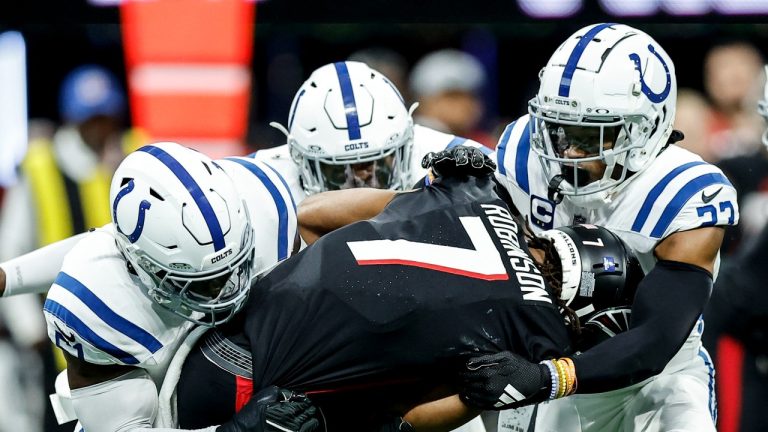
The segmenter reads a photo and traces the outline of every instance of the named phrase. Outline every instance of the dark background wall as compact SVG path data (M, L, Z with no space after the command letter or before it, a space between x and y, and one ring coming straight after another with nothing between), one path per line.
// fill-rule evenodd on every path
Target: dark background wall
M374 46L390 48L399 52L411 66L424 54L432 50L447 47L463 48L487 58L491 80L486 96L489 124L525 113L525 103L535 92L538 71L557 46L571 33L586 24L606 21L627 23L648 32L663 45L675 61L680 87L702 88L702 58L710 47L722 41L737 39L752 42L763 52L768 48L768 15L730 16L712 12L696 16L673 16L661 10L649 16L632 18L612 16L598 2L584 1L579 12L572 17L556 19L536 19L526 16L516 0L496 1L487 0L430 2L367 0L324 0L304 1L268 0L257 4L253 70L254 81L250 139L260 145L274 144L280 137L265 131L267 121L285 120L293 93L312 70L323 64L345 58L358 49ZM104 64L125 80L118 7L94 7L84 0L6 1L0 7L0 31L20 30L27 41L29 110L30 117L58 120L57 103L58 86L64 75L75 66L86 62Z

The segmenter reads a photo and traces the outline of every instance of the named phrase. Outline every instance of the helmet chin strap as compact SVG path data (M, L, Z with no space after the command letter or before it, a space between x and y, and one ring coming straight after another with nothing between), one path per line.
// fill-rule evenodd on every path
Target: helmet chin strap
M563 196L560 192L560 184L565 180L562 175L558 174L553 177L549 182L548 187L548 199L558 204L562 202Z
M553 177L548 184L548 198L558 204L562 201L564 196L561 192L560 186L567 179L571 184L584 185L589 184L590 175L588 171L582 168L574 167L570 165L561 165L561 173Z

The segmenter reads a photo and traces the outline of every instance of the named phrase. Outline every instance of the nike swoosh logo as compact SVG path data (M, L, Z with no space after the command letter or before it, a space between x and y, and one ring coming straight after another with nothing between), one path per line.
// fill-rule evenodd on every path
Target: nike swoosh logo
M59 327L57 322L54 322L54 324L59 333L63 336L65 340L69 342L74 343L76 339L74 333L68 335Z
M706 191L702 191L702 200L704 203L708 203L712 201L721 191L724 188L720 187L718 190L708 196L705 192Z

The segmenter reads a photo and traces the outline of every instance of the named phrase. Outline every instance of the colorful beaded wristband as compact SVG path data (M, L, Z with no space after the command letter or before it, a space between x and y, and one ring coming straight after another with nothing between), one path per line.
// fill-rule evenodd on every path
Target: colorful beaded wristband
M554 360L545 360L541 362L549 369L550 373L551 383L551 388L550 393L548 399L549 400L555 399L557 392L559 383L556 370L554 364Z

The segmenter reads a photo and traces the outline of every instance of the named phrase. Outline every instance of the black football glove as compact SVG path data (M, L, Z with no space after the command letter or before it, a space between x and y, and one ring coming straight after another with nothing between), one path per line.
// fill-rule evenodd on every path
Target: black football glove
M379 428L378 432L415 432L415 430L411 424L401 417L397 417L391 421L386 423Z
M250 401L228 422L217 427L216 432L310 432L320 430L320 422L317 410L305 395L295 393L289 390L272 386L262 390L252 397Z
M425 155L421 163L422 167L431 170L434 177L452 177L469 175L480 177L493 173L496 169L496 164L478 148L466 146L456 146L456 147L438 152L431 152Z
M465 370L461 372L462 386L459 397L468 405L485 410L501 410L523 406L543 401L549 399L552 382L549 368L543 364L533 363L514 353L506 351L494 354L481 356L470 359L467 363Z

